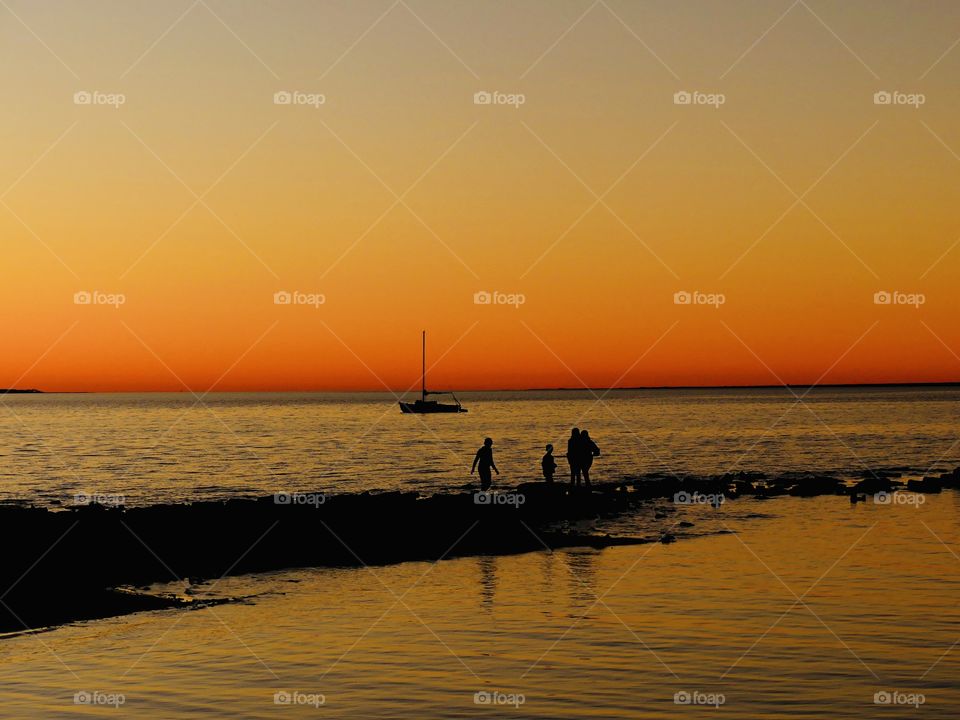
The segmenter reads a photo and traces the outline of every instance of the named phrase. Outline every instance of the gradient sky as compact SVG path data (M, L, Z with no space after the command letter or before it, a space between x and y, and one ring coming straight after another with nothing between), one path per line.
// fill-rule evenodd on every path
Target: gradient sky
M0 10L0 138L0 234L5 252L0 311L4 329L0 385L60 390L404 389L419 382L419 330L429 331L431 386L461 389L549 387L960 380L960 209L960 5L951 0L760 2L482 1L272 2L32 2L10 0ZM474 105L478 90L525 94L522 108ZM75 305L72 296L82 290L124 294L123 307ZM321 107L274 105L273 94L283 90L324 94ZM875 91L924 93L923 107L874 105ZM678 90L725 94L721 108L673 104ZM322 307L274 305L276 290L324 294ZM877 290L924 294L923 307L875 305ZM479 290L524 294L522 307L474 305ZM723 293L721 307L675 305L675 291ZM124 94L122 107L75 105L77 91Z

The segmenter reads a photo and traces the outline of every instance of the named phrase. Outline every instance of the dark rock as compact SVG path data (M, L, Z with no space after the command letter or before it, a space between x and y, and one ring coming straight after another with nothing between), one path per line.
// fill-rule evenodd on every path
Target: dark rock
M793 496L806 497L813 497L828 494L841 494L844 490L844 485L842 481L835 477L831 476L811 476L798 479L789 489L789 494Z
M757 485L755 492L755 496L758 498L766 498L787 495L787 487L776 485Z
M960 489L960 469L957 469L950 472L941 474L939 478L940 483L943 488L947 488Z
M925 477L919 480L909 480L907 484L907 489L913 492L922 493L941 493L942 487L939 478Z
M872 495L881 492L892 492L899 483L896 483L886 476L872 475L861 480L852 488L852 492L863 493L868 495Z

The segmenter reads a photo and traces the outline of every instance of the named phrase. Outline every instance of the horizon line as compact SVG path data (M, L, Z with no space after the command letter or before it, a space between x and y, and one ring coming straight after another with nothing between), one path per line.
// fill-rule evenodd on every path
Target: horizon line
M544 387L477 389L460 389L455 392L468 393L529 392L593 392L675 390L726 390L816 388L872 388L895 387L960 387L960 380L948 381L906 382L842 383L787 383L765 384L626 386L612 387ZM411 390L368 389L364 390L299 389L258 389L254 390L208 390L203 393L272 394L303 393L358 394L390 394L401 396L415 392ZM23 389L0 389L0 396L23 394L167 394L179 393L196 394L194 390L77 390L47 391L33 388ZM443 394L451 391L434 390L430 394Z

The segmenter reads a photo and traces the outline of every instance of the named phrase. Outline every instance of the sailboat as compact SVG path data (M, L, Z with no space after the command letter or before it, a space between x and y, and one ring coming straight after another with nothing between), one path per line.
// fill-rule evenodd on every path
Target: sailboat
M453 392L432 392L426 390L425 379L425 331L422 331L422 364L421 387L421 398L412 402L399 401L400 408L403 413L467 413ZM442 403L435 400L428 400L427 395L450 394L456 404Z

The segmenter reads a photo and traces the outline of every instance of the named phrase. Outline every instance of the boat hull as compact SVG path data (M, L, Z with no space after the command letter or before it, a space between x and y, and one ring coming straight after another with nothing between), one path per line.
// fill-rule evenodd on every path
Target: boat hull
M468 411L459 405L445 404L434 401L428 401L418 400L413 402L408 402L400 401L399 403L402 413L409 414L426 414L449 413L464 413Z

